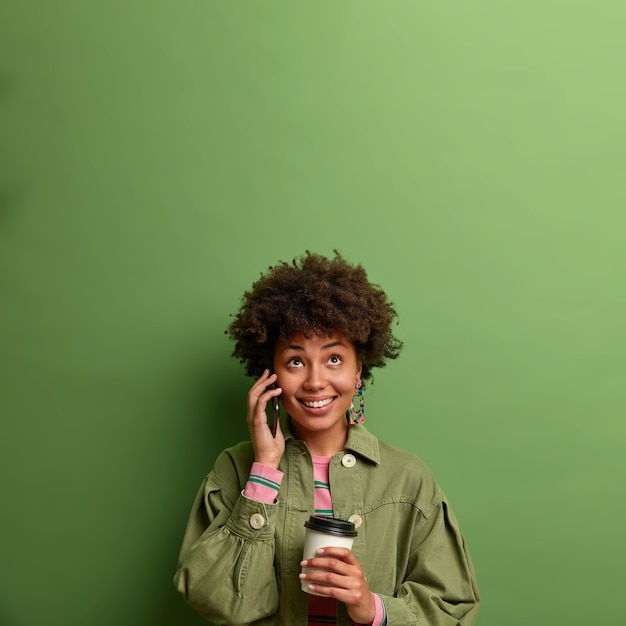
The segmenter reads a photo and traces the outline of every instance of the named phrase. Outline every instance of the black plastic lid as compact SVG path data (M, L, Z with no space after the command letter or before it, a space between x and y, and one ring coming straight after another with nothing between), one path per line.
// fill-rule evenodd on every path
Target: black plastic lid
M316 516L312 515L304 525L312 530L338 536L357 537L357 532L355 526L352 522L331 517Z

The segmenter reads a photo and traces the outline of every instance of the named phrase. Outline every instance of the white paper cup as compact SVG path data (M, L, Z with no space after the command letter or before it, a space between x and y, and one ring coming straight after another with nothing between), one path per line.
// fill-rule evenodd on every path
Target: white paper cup
M357 534L354 523L330 517L315 516L311 516L309 520L305 523L306 531L303 555L303 559L309 559L314 557L318 549L332 546L335 547L343 547L351 549L355 538ZM304 580L300 582L302 590L313 595L324 595L313 591L309 590L309 583ZM303 568L302 572L313 571L323 571L315 568ZM325 586L321 583L315 583L316 586Z

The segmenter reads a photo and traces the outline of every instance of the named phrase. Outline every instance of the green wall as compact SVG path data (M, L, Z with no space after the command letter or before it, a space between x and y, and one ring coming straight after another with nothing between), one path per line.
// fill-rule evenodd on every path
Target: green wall
M626 5L619 0L251 2L121 2L5 0L0 11L0 475L2 481L0 623L4 626L66 625L181 626L203 623L177 595L170 580L194 492L220 449L244 437L246 379L223 332L243 292L267 265L310 249L327 253L338 247L350 260L362 262L397 305L405 350L400 359L381 371L366 396L369 429L426 459L454 504L472 550L484 600L479 626L623 625L624 490L625 456L626 82L624 76Z

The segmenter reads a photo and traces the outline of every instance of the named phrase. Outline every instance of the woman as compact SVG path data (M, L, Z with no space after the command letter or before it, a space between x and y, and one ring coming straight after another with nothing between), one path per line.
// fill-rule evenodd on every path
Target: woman
M334 624L468 626L475 622L479 601L475 575L462 533L443 493L422 460L378 440L363 427L363 381L371 378L372 370L397 357L402 345L391 330L397 313L382 290L368 281L364 268L349 264L337 251L331 259L308 252L302 258L272 267L244 294L242 305L228 331L235 344L234 354L256 380L248 395L248 423L252 440L223 451L201 487L192 510L180 554L175 583L188 602L208 620L227 625L263 625ZM302 562L305 522L312 513L353 521L358 533L352 549L328 547ZM279 397L288 417L273 437L267 418L266 405ZM301 591L301 581L307 582L315 595Z

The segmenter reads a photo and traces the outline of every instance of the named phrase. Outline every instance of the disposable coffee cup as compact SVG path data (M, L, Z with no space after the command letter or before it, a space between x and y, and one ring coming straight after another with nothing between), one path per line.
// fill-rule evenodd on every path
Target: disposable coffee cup
M306 530L303 554L303 559L309 559L314 557L316 553L320 548L331 547L343 547L351 549L357 533L355 526L352 522L335 518L318 516L312 515L304 525ZM301 583L302 590L313 595L325 595L309 590L309 583L304 580ZM302 572L313 571L323 571L316 568L303 568ZM316 586L326 586L320 583L315 583Z

